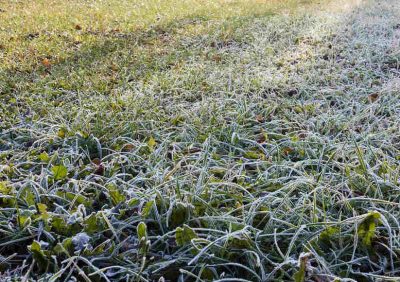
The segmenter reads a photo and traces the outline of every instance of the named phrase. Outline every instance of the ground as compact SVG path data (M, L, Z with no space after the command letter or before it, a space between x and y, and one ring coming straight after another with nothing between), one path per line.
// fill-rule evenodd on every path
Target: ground
M160 0L48 1L0 1L0 280L5 281L133 281L394 281L400 276L399 204L400 146L400 2L396 0L276 1L248 0Z

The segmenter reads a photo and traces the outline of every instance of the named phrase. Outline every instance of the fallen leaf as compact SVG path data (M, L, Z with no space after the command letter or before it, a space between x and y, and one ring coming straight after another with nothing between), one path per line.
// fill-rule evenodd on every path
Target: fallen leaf
M35 32L37 33L29 33L28 36L27 34L25 38L29 40L35 39L35 38L39 37L39 33Z
M265 133L261 133L257 138L257 143L264 143L267 139L267 135Z
M302 132L298 134L298 138L301 139L305 139L307 137L307 133L306 132Z
M289 147L285 147L285 149L284 147L282 151L283 153L283 154L287 156L288 155L293 152L293 149Z
M377 93L373 93L369 95L368 98L369 102L372 103L376 101L379 97L379 94Z
M81 30L82 29L81 25L77 24L75 26L75 30Z
M51 63L50 63L49 59L46 58L42 60L42 65L47 68L50 68L51 67Z
M94 158L92 161L92 162L95 166L95 170L94 173L98 175L104 175L104 172L105 168L103 164L99 158Z
M222 58L220 55L214 55L212 58L213 61L217 62L221 62Z
M257 122L261 123L265 121L265 118L261 115L256 115L256 118L255 118Z
M290 89L287 91L287 95L290 97L291 97L298 94L298 90L296 89Z
M110 67L112 71L117 71L118 70L118 66L114 63L112 63Z
M122 151L128 152L134 150L135 146L133 144L129 143L128 143L124 145L122 149L124 150Z

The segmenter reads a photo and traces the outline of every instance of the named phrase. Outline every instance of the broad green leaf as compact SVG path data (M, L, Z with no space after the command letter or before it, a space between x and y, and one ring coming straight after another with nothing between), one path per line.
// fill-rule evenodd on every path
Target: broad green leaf
M37 203L38 210L40 214L42 219L47 220L49 217L49 215L47 211L47 207L46 205L41 203Z
M43 214L43 213L47 213L47 205L40 203L37 204L39 212Z
M215 167L210 169L210 173L211 173L217 177L222 178L223 178L227 170L225 169L227 168L219 167Z
M84 222L85 226L85 230L88 234L92 234L99 231L98 228L97 222L97 218L95 213L93 213L88 217L86 218Z
M242 249L250 249L252 244L251 240L248 236L244 235L245 236L242 235L238 236L233 236L228 239L226 243L226 245L229 247L227 248Z
M170 224L172 227L176 227L184 223L186 220L189 214L189 210L188 206L182 203L177 203L175 207L173 208L170 219Z
M55 180L61 180L66 178L68 173L68 171L66 167L62 165L58 165L60 166L53 166L51 169L52 172Z
M305 278L305 271L301 269L295 273L293 277L295 282L304 282Z
M116 205L120 203L125 201L126 197L116 189L113 189L109 190L109 193L113 202L114 205Z
M57 216L53 216L51 220L51 225L52 227L57 233L66 234L66 233L69 229L70 226L66 224L65 220L62 218Z
M132 207L138 205L140 203L139 199L136 199L134 198L130 200L129 199L128 206Z
M34 241L33 242L28 248L32 254L35 261L40 269L42 269L42 270L46 268L48 264L48 261L46 256L44 252L41 248L40 242Z
M260 158L260 154L255 151L248 151L244 153L244 157L250 159L258 159Z
M319 236L319 240L323 241L321 242L329 243L333 236L339 232L339 229L335 227L327 227L324 231L323 230Z
M176 228L175 239L178 246L183 246L190 243L192 239L196 238L198 237L196 233L193 229L186 225L183 225L183 227L180 227Z
M14 207L16 202L15 192L13 188L8 182L4 181L5 182L0 182L0 207Z
M42 152L39 156L39 160L43 162L47 162L46 163L48 162L50 158L48 154L46 153L48 152Z
M18 223L20 227L24 227L28 225L31 221L30 217L28 216L23 216L19 215L18 218Z
M362 222L359 226L357 231L358 235L362 242L366 247L371 247L372 241L372 240L375 236L376 228L380 223L381 214L380 213L375 211L371 211Z
M58 243L53 249L54 252L59 255L61 254L65 254L65 250L68 253L72 253L73 249L73 247L72 238L67 238L63 240L62 243Z
M10 195L12 191L13 190L11 184L10 186L8 182L2 181L4 182L0 182L0 194L5 195Z
M26 186L20 194L20 199L24 200L29 206L31 206L35 204L36 200L35 194L32 192L30 188L27 187Z

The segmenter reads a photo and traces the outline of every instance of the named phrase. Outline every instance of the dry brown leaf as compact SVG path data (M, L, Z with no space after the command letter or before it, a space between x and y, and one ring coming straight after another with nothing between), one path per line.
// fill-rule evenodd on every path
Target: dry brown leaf
M215 54L212 58L213 61L217 62L221 62L222 60L222 59L221 55L216 54L216 56Z
M117 71L118 70L118 66L114 63L112 63L110 67L112 71Z
M264 133L260 134L257 138L257 143L264 143L267 139L266 135Z
M41 63L42 63L43 66L47 68L50 68L51 66L50 60L46 58L44 58Z
M129 143L125 144L123 147L123 151L127 151L127 152L131 151L135 149L135 146L133 144Z
M376 101L379 97L379 94L377 93L373 93L369 95L368 98L369 102L372 103Z
M306 132L302 132L298 134L299 139L305 139L307 137L307 133Z
M283 153L283 154L287 156L288 155L292 153L293 151L293 149L289 147L285 147L285 149L284 147L282 151Z
M265 118L261 115L256 115L256 118L255 118L257 122L261 123L265 121Z

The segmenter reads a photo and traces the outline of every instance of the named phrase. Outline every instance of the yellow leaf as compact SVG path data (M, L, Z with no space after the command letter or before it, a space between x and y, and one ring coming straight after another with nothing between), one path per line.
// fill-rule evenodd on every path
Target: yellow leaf
M152 137L150 137L150 138L147 143L147 144L151 150L153 150L156 144L156 142L154 138Z
M49 217L49 215L47 211L47 206L45 204L39 203L37 205L39 213L40 213L42 219L47 220Z
M41 214L46 213L47 213L47 205L40 203L37 204L38 208L38 209Z
M57 132L58 137L63 138L65 138L66 131L65 130L61 128L58 132L58 134Z

